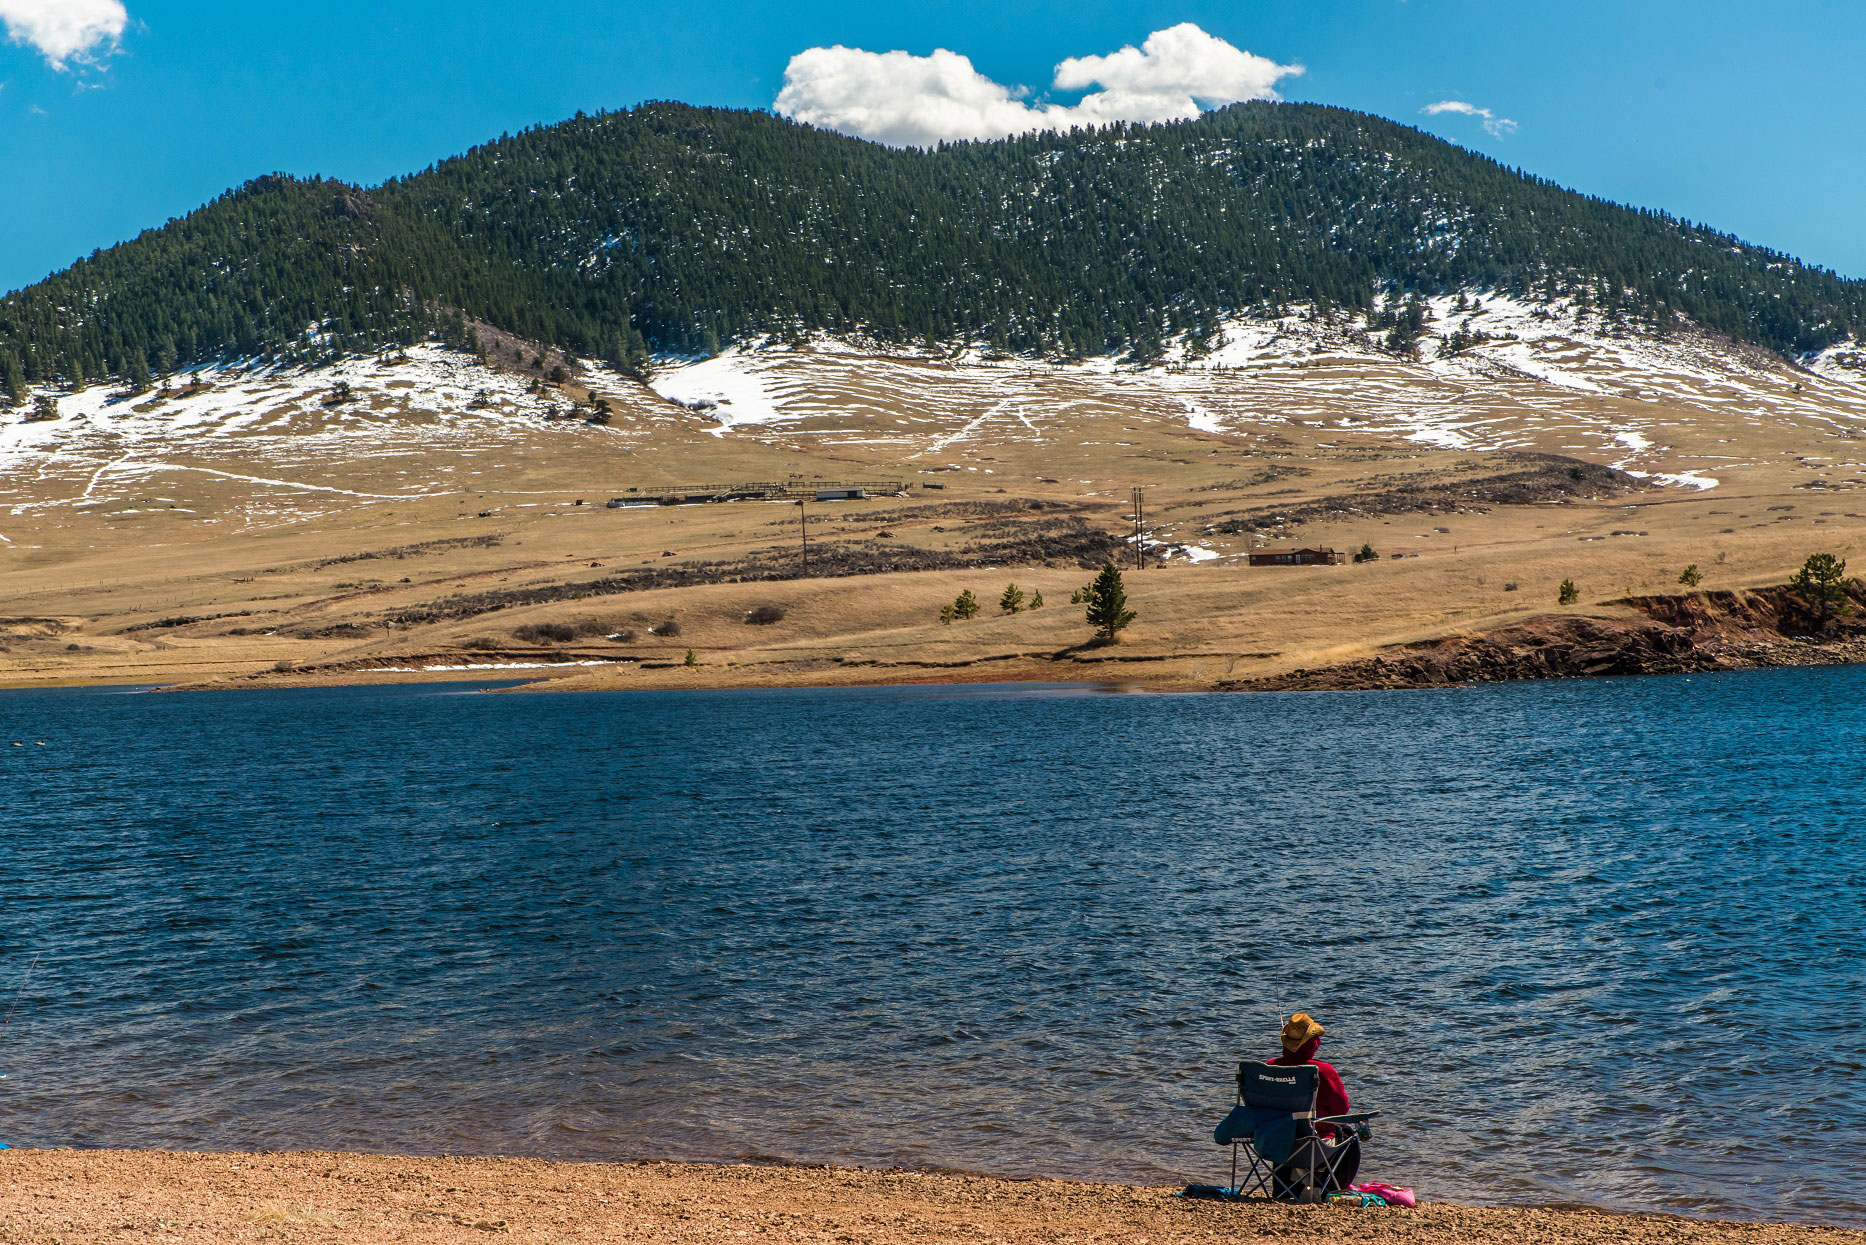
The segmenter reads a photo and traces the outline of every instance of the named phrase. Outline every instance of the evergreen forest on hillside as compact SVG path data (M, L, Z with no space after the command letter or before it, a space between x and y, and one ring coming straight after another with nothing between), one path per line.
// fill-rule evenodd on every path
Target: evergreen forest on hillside
M436 336L469 346L474 321L637 372L652 351L708 353L744 336L834 330L894 341L979 341L1012 353L1154 355L1171 336L1209 337L1224 316L1305 304L1358 311L1390 296L1487 289L1584 299L1602 312L1665 328L1679 319L1786 354L1814 351L1866 329L1866 286L1697 225L1575 194L1388 120L1323 106L1251 102L1167 126L1123 126L900 151L755 113L658 103L528 130L370 190L327 180L263 176L191 214L0 299L0 403L22 400L25 385L118 377L132 384L219 358L265 356L304 361Z

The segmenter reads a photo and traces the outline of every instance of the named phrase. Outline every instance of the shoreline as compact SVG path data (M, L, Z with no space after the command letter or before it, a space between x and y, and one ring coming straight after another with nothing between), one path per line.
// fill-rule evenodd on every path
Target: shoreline
M0 671L0 688L151 685L174 691L494 681L512 681L522 691L724 689L994 684L1089 684L1116 690L1163 692L1343 691L1454 687L1501 682L1866 664L1866 588L1854 582L1838 615L1817 615L1790 585L1623 598L1582 611L1530 614L1480 627L1443 630L1398 643L1354 643L1302 653L1235 652L1154 644L1016 648L943 655L912 647L894 654L685 649L694 664L626 643L515 647L441 645L404 651L372 651L305 664L280 659L265 665L191 662L81 668L24 665ZM1240 661L1278 659L1268 668L1237 670Z
M994 686L1073 687L1110 693L1169 695L1203 694L1454 690L1501 683L1543 683L1646 676L1727 674L1749 671L1866 665L1866 641L1780 641L1707 653L1702 661L1652 663L1617 661L1597 650L1579 656L1600 666L1593 670L1521 669L1522 653L1498 653L1488 635L1449 637L1407 652L1246 679L1140 675L1058 668L1034 659L954 669L834 667L772 679L733 665L644 671L621 661L594 675L586 662L542 662L524 665L451 665L433 670L352 666L281 673L268 669L204 679L187 675L127 677L124 671L103 671L89 675L47 671L44 679L17 670L0 677L0 691L136 688L151 692L207 692L500 683L506 693L725 691ZM1527 660L1545 664L1548 647L1538 647Z
M1390 690L1457 687L1500 682L1866 664L1866 588L1854 581L1837 613L1817 614L1791 585L1621 598L1583 609L1488 618L1475 625L1434 629L1389 642L1364 634L1282 650L1234 650L1206 636L1112 645L1072 644L1060 648L986 644L956 651L909 643L892 648L829 646L738 648L643 645L619 634L593 642L494 647L448 640L420 647L375 645L310 661L291 661L264 647L241 661L207 660L193 654L171 662L23 663L0 669L0 688L147 686L176 691L508 681L522 691L726 689L996 684L1079 684L1160 693Z
M650 1245L759 1239L781 1242L978 1242L1145 1241L1157 1245L1285 1239L1360 1245L1373 1238L1396 1245L1439 1245L1478 1240L1527 1245L1666 1242L1866 1245L1866 1231L1783 1221L1751 1222L1548 1206L1486 1207L1426 1201L1416 1210L1214 1203L1179 1198L1177 1188L890 1169L630 1161L594 1163L491 1157L434 1157L306 1152L224 1153L124 1150L13 1150L0 1153L0 1219L9 1241L117 1241L133 1234L208 1243L273 1239L316 1242L470 1241L493 1235L526 1242L637 1241Z

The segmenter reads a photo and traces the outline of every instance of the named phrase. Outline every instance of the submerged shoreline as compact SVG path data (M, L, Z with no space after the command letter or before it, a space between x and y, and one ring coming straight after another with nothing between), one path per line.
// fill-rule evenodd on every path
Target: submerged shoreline
M1788 1223L1749 1223L1550 1207L1480 1207L1427 1201L1413 1211L1201 1202L1178 1197L1174 1188L887 1170L653 1162L582 1163L510 1158L429 1157L312 1152L218 1153L139 1151L23 1150L0 1153L0 1217L10 1241L111 1242L132 1234L209 1243L277 1239L312 1242L478 1241L494 1235L525 1242L633 1241L654 1244L762 1240L785 1242L998 1242L1127 1241L1207 1243L1298 1238L1314 1243L1432 1245L1479 1240L1526 1245L1565 1243L1866 1243L1866 1231Z

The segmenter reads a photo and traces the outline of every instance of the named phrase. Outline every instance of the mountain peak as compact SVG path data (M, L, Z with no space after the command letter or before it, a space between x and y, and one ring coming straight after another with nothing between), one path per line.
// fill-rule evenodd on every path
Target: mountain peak
M1365 310L1392 300L1487 288L1537 299L1568 298L1662 332L1681 321L1789 356L1817 352L1861 334L1866 287L1697 225L1572 193L1386 119L1319 105L1245 102L1189 120L898 150L818 130L770 115L661 101L524 131L368 191L323 178L261 177L200 211L0 300L0 348L32 382L135 373L158 357L181 366L236 354L298 360L457 333L468 318L584 356L623 362L634 340L659 351L706 352L751 335L827 331L896 342L977 340L1014 353L1070 359L1117 351L1155 359L1170 338L1208 339L1227 316L1275 313L1292 304Z

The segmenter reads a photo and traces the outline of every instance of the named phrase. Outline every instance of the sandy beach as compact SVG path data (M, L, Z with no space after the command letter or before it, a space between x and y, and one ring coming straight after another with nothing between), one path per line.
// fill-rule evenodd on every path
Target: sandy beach
M629 1242L1007 1242L1218 1242L1286 1240L1434 1245L1452 1242L1552 1243L1737 1242L1866 1243L1866 1233L1786 1224L1747 1224L1548 1208L1485 1208L1428 1203L1413 1211L1219 1204L1177 1198L1175 1189L893 1171L661 1163L593 1164L501 1158L436 1158L317 1153L238 1154L46 1150L0 1153L0 1241L41 1245L132 1240L206 1242L275 1240L359 1244L420 1241Z

